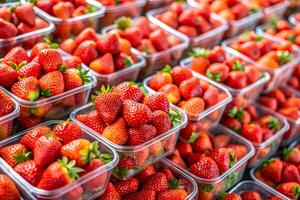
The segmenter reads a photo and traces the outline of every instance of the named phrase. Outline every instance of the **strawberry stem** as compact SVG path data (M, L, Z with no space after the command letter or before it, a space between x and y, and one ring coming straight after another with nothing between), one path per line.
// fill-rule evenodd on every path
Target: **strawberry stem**
M210 52L210 50L203 48L193 48L191 52L189 53L188 54L189 57L203 57L207 58Z
M293 59L293 55L291 54L287 51L278 51L277 54L279 60L279 64L282 65L283 65L292 60Z
M242 121L242 120L244 116L244 111L241 109L237 107L233 107L233 108L229 110L228 115L229 117L237 119L240 121Z
M239 61L235 61L232 68L234 69L232 70L239 71L244 71L245 70L245 66Z
M165 66L161 71L160 69L159 73L171 73L172 67L169 65L165 65Z
M215 73L207 71L206 74L207 77L217 82L220 82L221 80L221 73Z
M125 29L132 26L132 21L130 17L121 17L117 19L115 23L117 27L118 28L122 30L126 30Z
M268 127L268 129L278 131L280 128L280 124L277 118L273 117L272 117L267 121Z
M31 151L26 153L23 149L19 154L14 155L13 157L15 161L15 163L16 165L26 161L30 160L32 156L32 152Z
M173 127L176 127L180 125L181 123L181 116L180 112L172 110L170 110L169 113L169 115L173 125Z
M80 178L78 174L79 173L84 172L85 170L81 168L75 167L76 163L76 161L74 160L70 160L72 161L68 162L68 158L64 156L62 159L57 161L62 167L66 168L69 176L70 177L74 180L76 180Z

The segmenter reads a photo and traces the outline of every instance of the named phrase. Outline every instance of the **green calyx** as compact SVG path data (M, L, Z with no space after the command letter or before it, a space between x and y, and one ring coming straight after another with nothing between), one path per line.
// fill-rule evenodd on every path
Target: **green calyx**
M39 97L39 90L35 91L33 91L29 92L28 97L30 100L30 101L34 101L38 99Z
M51 95L50 89L49 88L43 91L42 90L42 94L41 92L42 96L50 97Z
M227 115L232 118L238 119L239 121L243 121L242 120L244 116L244 111L241 109L237 107L232 107L234 108L230 109Z
M134 63L131 57L130 56L126 56L123 58L123 62L125 66L125 68L131 67Z
M183 189L183 186L180 184L179 180L173 177L171 180L168 180L168 188L171 189Z
M89 70L85 71L82 70L81 66L77 68L78 72L78 75L82 80L84 84L87 84L91 82L89 75L88 77Z
M10 67L11 67L16 70L18 70L22 67L27 64L27 61L24 61L22 62L17 65L16 63L10 62Z
M244 71L245 70L245 66L239 61L235 61L233 65L232 69L236 71Z
M238 177L238 173L234 172L232 174L228 174L230 175L224 180L224 189L226 190L230 188L231 186L235 184L239 176Z
M298 198L300 194L300 187L299 186L295 186L293 190L293 193L294 199L298 199Z
M258 42L264 40L264 36L260 35L256 35L254 39L257 43Z
M147 55L151 55L152 53L148 47L147 46L143 46L141 47L142 49L146 54Z
M267 28L275 30L277 29L277 25L278 19L276 17L272 17L268 22L267 24Z
M206 185L202 185L201 187L201 191L204 192L213 192L215 189L213 185L212 184L208 184Z
M198 137L199 136L195 133L192 133L188 141L186 141L190 144L194 143Z
M230 167L232 167L236 162L237 161L234 155L234 152L232 150L228 150L230 151L228 152L230 157Z
M288 160L289 156L294 150L293 146L292 148L287 148L283 150L283 156L284 160Z
M268 125L268 129L272 130L277 131L280 129L280 124L277 118L273 117L272 117L266 122Z
M135 86L139 88L141 92L145 95L148 95L148 92L144 86L143 83L136 83L133 81L129 81L128 83L133 86Z
M172 70L172 67L169 65L165 65L165 66L161 71L160 69L159 73L166 73L170 74Z
M262 163L262 167L264 167L275 161L275 158L271 158L266 160Z
M104 163L108 163L111 162L112 159L110 154L103 154L98 150L99 148L98 142L96 141L95 141L91 143L88 150L84 150L80 151L83 160L85 164L87 164L91 162L91 161L95 159L99 159L103 161Z
M283 65L292 60L293 59L293 55L287 51L277 51L277 55L279 60L279 64L282 65Z
M58 49L59 47L59 45L58 44L53 42L53 36L52 35L48 35L44 37L43 40L43 41L49 45L50 45L50 48L53 49Z
M26 152L23 150L18 154L14 155L13 157L15 161L15 163L16 165L29 160L32 158L32 152L30 151L31 152Z
M132 26L132 21L130 17L122 17L118 18L115 22L115 23L117 27L118 28L122 30L126 30L124 29L128 28Z
M294 36L290 36L288 39L290 42L294 44L296 41L296 37Z
M62 159L57 161L62 167L66 168L69 176L70 177L74 180L76 180L80 178L78 174L79 173L84 172L85 170L81 168L75 167L76 163L76 161L74 160L72 160L69 162L67 157L64 156Z
M206 74L207 77L217 82L220 82L221 80L221 73L215 73L207 71Z
M67 67L63 64L61 64L58 68L59 71L63 73L67 70Z
M89 5L85 8L87 8L87 12L85 13L92 13L97 11L99 9L91 5Z
M173 127L176 127L180 125L181 123L181 119L182 117L180 112L178 111L170 110L169 113L169 115L173 125Z
M113 173L113 176L118 178L122 180L123 179L128 176L130 169L129 171L128 167L123 168L121 169L117 167L116 166L113 170L112 175Z
M189 57L203 57L207 58L210 52L210 50L203 48L193 48L191 52L189 53L188 54Z

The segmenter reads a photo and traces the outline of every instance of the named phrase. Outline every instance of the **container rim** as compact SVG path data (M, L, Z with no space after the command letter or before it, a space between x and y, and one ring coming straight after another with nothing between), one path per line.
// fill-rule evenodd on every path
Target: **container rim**
M286 9L287 9L289 5L289 1L288 0L284 0L284 1L273 5L265 8L263 8L264 13L267 15L273 12L275 12L279 10Z
M14 105L14 110L12 112L1 117L0 118L0 125L12 120L18 117L20 113L19 114L20 109L19 105L6 90L7 89L5 89L1 86L0 85L0 90L2 91L10 98Z
M127 9L133 7L144 7L142 6L146 5L146 0L135 0L135 1L130 3L124 4L122 4L118 6L105 6L106 11L104 12L109 13L115 13L121 11L119 10ZM97 0L93 0L95 1Z
M296 13L293 14L288 17L289 22L293 24L294 25L300 24L300 21L296 20L295 17Z

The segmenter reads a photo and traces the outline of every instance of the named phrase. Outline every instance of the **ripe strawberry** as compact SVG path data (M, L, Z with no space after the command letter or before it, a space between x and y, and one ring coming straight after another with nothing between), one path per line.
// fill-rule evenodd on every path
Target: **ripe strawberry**
M133 146L136 145L141 144L148 141L152 139L156 136L156 129L155 127L151 125L144 124L139 127L135 127L131 128L128 129L128 136L129 136L128 140L128 144Z
M115 92L106 92L104 87L102 87L101 90L102 94L101 92L95 99L94 106L102 120L108 125L114 123L122 109L122 103L121 96L119 93Z
M73 69L67 69L63 74L64 81L65 85L65 91L67 91L81 86L90 82L90 79L87 74L88 74L88 71L82 71L82 69L77 69L71 68Z
M229 169L235 162L236 161L233 155L233 151L228 150L230 149L224 148L214 149L210 154L209 152L208 157L212 158L217 164L219 169L220 173L223 173Z
M170 116L165 112L161 110L158 110L152 113L152 118L151 123L156 129L156 134L159 135L166 132L172 128L172 124Z
M62 145L58 140L53 137L43 135L45 136L42 136L35 142L33 150L34 157L34 161L38 167L42 168L57 160L60 155L60 149L62 146Z
M284 149L283 154L284 160L290 163L292 163L296 165L298 165L300 162L300 152L299 148L286 148L288 149Z
M293 199L294 200L298 199L300 192L300 185L298 183L294 182L290 182L286 183L282 183L276 187L277 191L278 191L283 194L289 198Z
M271 196L266 199L268 200L283 200L279 197L274 195L275 196Z
M151 110L145 105L134 101L132 100L125 100L123 104L123 115L125 120L127 124L133 127L140 126L147 123L151 121L152 115Z
M1 117L10 113L15 109L15 106L13 102L10 98L6 93L3 92L5 91L0 90L0 117Z
M139 187L139 181L135 178L128 178L130 179L120 181L114 184L115 188L119 194L121 196L125 196L131 193L137 192L137 191Z
M218 103L219 101L220 95L218 89L217 90L214 86L210 85L206 90L203 95L203 99L205 103L206 106L209 107L210 107Z
M195 139L197 140L192 141L192 146L194 151L197 152L203 153L203 152L207 151L211 151L213 148L211 141L208 134L206 132L201 134Z
M8 137L9 137L12 132L13 128L13 122L11 121L7 121L9 122L3 123L1 124L0 131L0 139L4 139Z
M115 54L119 53L119 39L117 35L118 34L112 33L107 33L103 35L98 37L96 43L97 46L96 46L98 50L104 54L108 53L111 54Z
M141 190L141 191L130 194L125 197L124 200L131 200L142 199L155 200L155 191L151 190Z
M163 86L159 89L159 93L160 92L164 93L167 97L170 103L177 104L179 103L180 99L181 98L179 89L176 85L172 84L167 84Z
M190 172L196 175L197 176L204 178L215 178L219 176L220 174L217 163L212 159L208 157L204 156L202 156L198 161L190 166Z
M298 169L295 165L290 164L286 164L288 165L284 166L282 173L282 181L285 182L298 182L299 184L300 180L300 175Z
M201 112L203 112L205 108L205 104L203 99L199 97L195 97L188 100L181 106L179 107L183 110L184 110L189 118L197 118Z
M38 185L37 186L38 188L47 190L51 190L55 189L60 188L75 181L75 180L79 178L78 174L76 174L84 171L83 169L74 167L76 163L75 161L70 161L69 163L67 157L63 157L62 160L59 160L49 165L44 172Z
M123 82L116 87L115 91L116 91L121 94L122 101L123 100L133 100L139 102L141 102L143 100L144 96L144 94L141 89L138 85L132 82Z
M168 189L170 190L160 192L158 193L157 198L159 200L163 200L176 199L181 200L186 199L188 195L186 191L185 190L175 189Z
M131 43L133 47L137 47L140 46L141 42L141 41L143 38L143 34L142 30L139 27L134 26L126 28L122 34L121 33L122 38L127 39Z
M49 127L40 125L35 127L30 130L23 136L22 137L20 141L20 144L22 144L29 148L29 149L33 150L35 142L42 136L47 134L51 132L51 129Z
M184 67L176 66L178 67L174 67L171 72L172 78L174 83L179 86L181 82L190 78L193 77L192 73L188 68Z
M0 85L6 88L11 86L14 83L18 81L18 72L11 67L7 65L4 63L0 63Z
M39 82L36 78L32 77L28 77L23 79L18 82L17 82L12 86L11 91L14 95L24 100L31 101L32 101L36 100L39 96Z
M39 53L38 58L39 56L39 62L43 68L46 72L50 72L59 70L63 63L63 61L62 57L58 51L54 49L44 49Z
M239 195L235 193L228 193L224 195L223 200L243 200L240 195Z
M233 71L229 72L227 80L226 79L226 84L230 87L237 89L241 89L247 86L247 79L246 74L242 71Z
M253 191L246 191L242 193L241 192L241 196L243 200L260 200L262 199L261 195L257 192Z
M105 54L100 57L99 57L91 62L90 61L89 68L96 72L100 74L110 74L114 72L115 70L114 64L114 60L112 56L112 54L109 53Z
M46 116L50 111L53 107L52 103L46 103L42 105L37 107L30 108L30 113L35 116L40 117L46 117ZM40 97L38 100L38 101L41 100L46 99L46 97Z
M194 77L187 79L181 82L180 87L179 86L180 93L183 98L187 100L192 98L195 97L200 97L202 94L202 89L199 82L199 79L195 77Z
M29 160L18 164L14 167L14 170L26 180L31 184L35 186L37 185L40 179L43 172L42 170L38 168L33 160Z
M26 3L21 5L20 5L16 7L15 11L16 15L20 21L21 21L27 24L32 27L35 25L35 21L36 15L33 8L32 4L28 3Z
M76 119L88 127L100 134L102 134L105 128L105 124L104 123L98 114L96 110L94 111L92 111L86 114L81 114L76 116Z
M172 70L170 65L166 65L163 69L155 74L151 79L149 83L150 88L151 88L156 91L158 91L161 87L165 85L173 83L172 82L172 77L170 73L171 71Z
M141 183L145 181L147 177L148 177L156 172L154 167L153 165L149 165L147 166L139 173L138 173L136 177L139 181Z
M160 29L156 29L158 30L155 30L149 34L149 39L154 46L158 51L162 51L165 50L169 47L168 42L165 38L167 38L168 35L167 34L164 30Z
M49 44L45 42L40 42L36 44L32 47L31 52L30 58L31 60L38 56L38 55L43 49L47 49L51 48L50 44ZM52 39L48 38L46 38L50 40Z
M277 100L275 99L277 98L271 97L263 96L259 98L258 101L261 104L271 109L272 110L277 110L278 104Z
M24 145L20 144L16 143L18 144L14 144L7 146L6 146L0 149L0 155L3 160L9 165L12 167L20 163L28 160L31 155L31 152L28 152L27 148Z
M63 57L63 65L68 69L73 68L77 68L81 67L82 63L82 62L80 58L76 56L66 56L68 57Z
M0 9L0 18L5 19L3 20L10 21L11 19L11 14L10 9L6 6L2 6Z
M16 27L11 23L8 22L1 18L0 19L0 37L1 39L5 39L9 38L14 37L17 35L18 31Z
M35 62L28 62L30 63L26 64L23 66L18 70L19 76L21 78L30 77L30 76L34 77L38 79L41 77L41 73L42 69L39 63Z
M109 182L107 187L104 193L104 194L99 197L99 200L121 200L121 198L117 191L116 190L114 186L111 182Z
M254 123L250 124L244 124L242 128L242 135L249 140L255 143L259 143L258 144L262 142L263 136L262 130L260 126L256 124L252 124Z
M19 46L12 48L4 57L3 56L2 62L8 65L14 64L18 66L22 63L26 61L27 63L28 59L29 59L25 49Z
M83 137L83 132L80 126L76 124L73 122L66 121L66 122L61 123L55 126L54 130L53 128L54 135L60 139L62 143L62 144L66 144L72 141L73 140L79 139Z
M114 176L120 178L120 179L124 179L129 174L129 170L132 170L134 168L135 164L135 160L130 156L125 155L121 154L121 157L118 164L116 169L113 173Z
M145 181L142 187L142 190L152 190L156 192L165 191L168 189L168 182L167 178L164 173L159 172L149 176Z
M19 124L20 122L20 126L24 129L30 128L39 124L42 123L42 119L40 117L32 116L19 116L18 119Z
M45 96L54 96L63 93L65 88L64 82L63 75L60 71L52 71L42 76L39 80L39 84L42 91L42 95Z
M150 94L144 97L143 104L149 107L152 112L159 110L161 110L167 113L169 112L169 104L168 100L164 94L159 92L158 93Z
M185 158L191 155L193 152L192 146L188 143L184 143L178 142L176 145L176 150L177 148L179 152L181 157L184 158Z
M91 40L96 41L97 38L95 30L92 28L87 28L85 29L79 34L78 35L75 39L76 43L79 44L86 40Z
M21 197L20 193L15 184L9 177L3 174L0 174L0 199L7 200L17 200L21 199Z
M127 132L125 120L122 118L118 118L120 119L116 120L114 124L107 126L104 130L102 135L106 138L110 140L112 142L116 144L122 145L126 143L128 139L128 134Z
M273 158L268 160L263 164L261 171L264 177L268 178L273 181L276 182L280 183L282 180L282 176L283 164L281 160L277 158Z
M98 55L96 48L96 43L94 41L90 40L86 40L78 45L73 54L73 55L77 56L81 59L84 64L89 65L92 61L96 59Z
M236 159L236 160L240 160L241 159L248 153L248 149L243 145L237 144L230 144L226 147L232 150L233 152L233 154Z

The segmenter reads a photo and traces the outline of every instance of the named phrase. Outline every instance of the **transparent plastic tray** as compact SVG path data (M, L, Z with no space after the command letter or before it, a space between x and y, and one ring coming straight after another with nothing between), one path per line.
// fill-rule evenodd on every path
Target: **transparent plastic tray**
M289 0L288 2L287 0L282 2L269 7L263 9L264 15L264 19L263 17L264 22L266 22L272 18L274 17L278 19L284 18L283 17L289 5Z
M6 90L9 95L13 97L13 98L20 106L21 110L33 109L52 104L52 109L43 117L44 121L55 119L60 119L68 115L73 109L82 105L86 103L89 97L92 87L93 89L96 85L96 79L92 74L90 71L87 76L90 78L90 83L88 83L79 87L73 89L51 97L42 99L43 100L31 101L27 101L20 98L14 95L10 92ZM75 105L70 107L67 103L71 98L75 98ZM70 56L67 53L59 49L59 53L60 52L62 56ZM82 67L83 71L87 71L90 69L83 64L82 63ZM19 114L22 114L22 110L21 113Z
M187 123L187 117L180 109L173 105L171 105L171 109L175 110L181 113L182 118L179 126L175 127L164 133L140 145L130 146L118 145L110 141L98 133L77 120L77 116L80 114L84 114L95 109L92 103L90 103L74 110L70 116L72 121L78 124L83 128L98 138L106 141L110 146L116 150L121 157L125 157L129 156L134 159L135 165L133 169L129 171L127 175L123 177L118 177L116 178L125 179L130 178L140 171L146 166L155 162L169 155L174 151L175 147L178 137L180 129L184 128ZM151 152L151 149L155 149L160 145L161 147L161 151L155 151Z
M228 22L229 27L225 34L225 35L227 38L238 35L246 30L253 30L258 23L263 17L264 16L262 11L260 10L257 12L252 14L241 19L230 22ZM198 7L199 3L196 2L198 1L192 0L187 0L188 4L196 8ZM224 19L223 19L223 20L227 21Z
M100 140L88 132L83 129L84 133L83 138L87 139L91 141L99 141L99 149L101 153L109 153L112 157L112 161L104 165L93 171L86 174L79 179L72 183L60 188L52 190L46 190L40 189L34 186L29 183L17 173L15 172L13 168L8 165L1 157L0 160L0 164L2 169L13 176L14 181L21 185L27 192L29 194L39 199L52 199L73 200L72 197L68 198L68 194L78 187L82 187L84 192L82 198L85 199L93 199L101 195L105 190L108 182L110 178L113 167L117 165L118 161L118 156L115 150L109 147L105 142ZM100 176L106 175L105 181L103 181L103 185L94 192L90 192L86 190L84 184ZM23 131L12 137L6 139L0 142L0 148L9 145L17 143L23 135L25 135L29 129ZM58 120L54 120L39 124L44 126L53 127L62 122Z
M106 7L105 16L99 19L99 24L101 28L109 25L114 23L114 21L120 17L125 16L132 17L137 17L141 15L144 7L146 3L146 0L134 0L134 2L123 4L122 4L118 6L112 6ZM93 0L95 1L97 0Z
M283 200L286 199L283 195L275 190L272 189L272 190L264 185L258 182L250 181L242 181L229 191L228 193L234 193L241 194L242 192L249 191L253 191L257 192L261 195L262 199L266 199L270 197L275 196L282 198Z
M288 21L294 25L300 24L300 21L297 21L295 18L295 14L291 14L293 15L290 15L288 19L290 20Z
M254 64L264 71L266 71L271 75L271 79L264 91L264 92L268 92L274 89L280 85L287 80L288 80L292 73L294 69L300 60L300 54L298 50L297 46L293 45L293 50L292 54L294 55L294 59L291 61L283 65L279 68L274 70L267 68L262 65L258 63L254 60L241 53L230 47L230 44L238 38L240 36L236 36L227 40L225 40L222 44L226 51L232 54L245 60L250 63ZM263 35L265 38L274 42L280 43L282 40L277 38L271 37L267 35Z
M46 21L48 24L48 26L44 28L36 30L31 32L18 35L17 36L6 39L0 39L0 46L1 50L0 52L0 56L6 53L7 52L2 52L2 50L8 51L9 49L15 45L19 44L23 44L22 43L32 39L36 39L42 36L48 35L49 34L55 30L55 25L48 19L44 16L40 10L34 7L35 14L39 17ZM19 2L15 2L13 3L2 3L1 2L0 7L4 7L4 6L8 7L12 7L17 5L21 3Z
M160 0L147 0L147 2L144 8L144 12L146 12L150 10L158 8L169 5L170 4L174 1L172 0L162 0L164 1Z
M248 152L245 156L236 163L229 169L218 177L217 178L209 179L201 178L195 175L187 170L182 168L175 163L172 163L180 169L186 174L190 176L195 180L198 185L198 197L204 188L208 187L213 189L213 195L212 199L216 199L222 193L226 191L241 180L243 176L245 168L246 168L248 160L253 156L255 152L254 148L251 143L245 140L237 134L227 129L222 125L218 125L217 127L210 129L210 133L214 136L221 134L225 134L229 135L231 139L229 144L242 144L247 148Z
M188 38L190 39L190 43L189 47L190 47L187 51L194 47L198 47L209 48L213 47L219 44L223 38L225 31L227 31L228 27L227 22L222 18L214 14L211 14L211 18L214 20L219 22L220 24L221 25L209 31L198 36L193 38ZM167 26L175 31L177 31L162 22L155 17L158 14L165 12L167 9L167 7L162 7L164 8L155 9L148 12L146 14L149 20L153 23L161 27L165 27ZM188 8L187 4L185 7Z
M271 137L265 141L259 144L249 141L250 142L251 142L255 149L255 155L249 160L248 165L249 168L257 167L259 165L265 160L275 154L279 147L283 137L284 133L289 129L289 125L286 119L278 117L279 118L277 118L280 124L280 129ZM254 105L257 111L258 117L269 115L273 116L273 112L271 112L264 107L261 106L255 103L252 105ZM227 131L233 131L231 130L226 127ZM248 140L242 136L245 140Z
M170 64L171 66L176 65L183 54L183 51L188 47L189 41L188 37L176 31L175 31L167 26L163 26L165 27L159 27L162 29L167 32L168 32L168 34L176 36L181 42L181 43L173 47L167 49L163 51L160 51L154 54L150 55L148 55L145 53L137 50L145 59L147 63L146 67L143 68L140 76L145 77L146 77L155 73L156 72L161 70L166 64ZM116 28L116 25L112 25L105 27L102 29L102 33L104 34ZM133 20L133 24L135 21L137 20Z
M235 89L222 83L217 83L223 86L229 91L233 98L233 99L232 103L234 107L235 102L242 102L244 103L239 103L238 107L245 107L247 106L255 100L262 91L266 83L270 80L270 76L268 72L264 72L264 76L255 82L241 89ZM191 56L180 61L180 65L183 66L190 68L190 65L193 59Z

